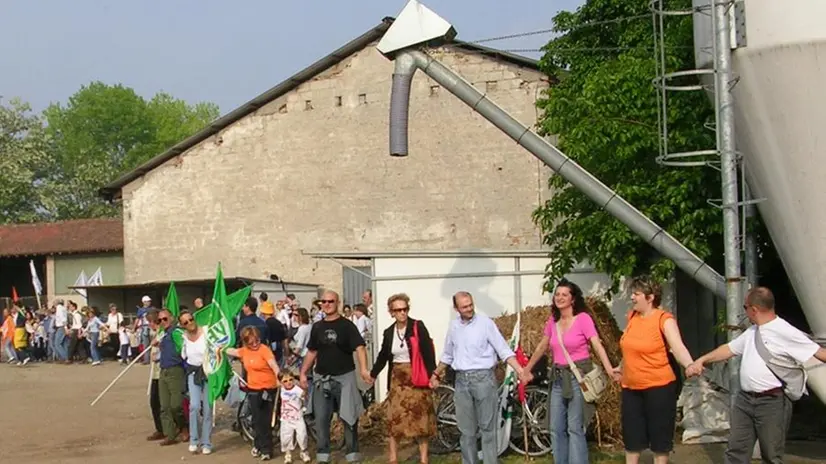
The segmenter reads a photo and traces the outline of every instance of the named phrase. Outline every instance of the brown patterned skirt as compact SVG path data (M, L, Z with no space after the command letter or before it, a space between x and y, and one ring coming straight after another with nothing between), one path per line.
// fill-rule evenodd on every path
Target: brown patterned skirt
M389 435L397 439L425 439L434 436L436 431L436 423L432 392L429 388L417 388L412 385L411 364L407 363L401 363L392 365L391 387L388 397L387 421L389 428Z

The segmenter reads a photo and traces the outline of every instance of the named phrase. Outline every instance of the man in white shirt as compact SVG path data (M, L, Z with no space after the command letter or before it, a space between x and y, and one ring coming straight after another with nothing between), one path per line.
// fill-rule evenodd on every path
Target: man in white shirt
M54 322L55 326L55 344L54 349L56 358L58 362L66 362L68 358L67 334L68 336L69 315L63 299L57 299L55 302L56 306L55 313L55 318Z
M736 356L742 356L739 375L741 388L731 408L730 435L725 460L726 464L746 464L750 462L755 441L759 440L762 460L766 463L782 463L785 449L786 434L791 417L793 400L806 393L804 366L815 359L826 363L826 349L822 348L805 334L775 314L774 297L769 288L757 287L748 292L744 307L748 319L754 324L732 341L699 358L686 369L686 375L691 376L702 374L704 363L724 361ZM765 350L757 345L757 338L765 345Z

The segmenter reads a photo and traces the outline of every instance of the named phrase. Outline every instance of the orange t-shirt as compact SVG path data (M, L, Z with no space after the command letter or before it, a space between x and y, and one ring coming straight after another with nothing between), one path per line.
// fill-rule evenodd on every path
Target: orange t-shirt
M623 358L621 383L624 388L635 390L640 390L667 385L677 380L668 359L667 348L662 331L666 320L673 319L673 315L660 309L655 309L644 318L634 311L631 312L626 329L620 340L620 346Z
M273 353L269 347L260 344L257 349L253 350L246 347L239 348L237 351L246 372L248 388L252 390L259 390L274 389L278 387L278 381L276 376L268 362L276 360Z

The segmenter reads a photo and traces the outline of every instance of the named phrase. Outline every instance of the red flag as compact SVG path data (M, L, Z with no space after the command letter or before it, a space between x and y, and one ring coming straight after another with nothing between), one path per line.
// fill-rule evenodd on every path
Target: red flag
M16 303L17 302L19 301L19 297L15 287L13 285L12 290L12 301Z
M523 367L524 367L528 364L529 360L524 353L522 349L521 345L518 345L515 353L517 362ZM520 403L524 404L526 400L526 386L523 382L519 382L518 387L518 395Z

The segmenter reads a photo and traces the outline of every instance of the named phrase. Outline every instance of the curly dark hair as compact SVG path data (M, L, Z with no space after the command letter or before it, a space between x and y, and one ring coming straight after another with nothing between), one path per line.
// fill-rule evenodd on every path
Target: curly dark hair
M583 293L580 287L576 284L564 278L556 286L555 290L561 287L568 288L573 298L573 314L576 315L587 310ZM552 298L552 314L554 321L558 321L560 319L561 315L560 309L556 305Z

